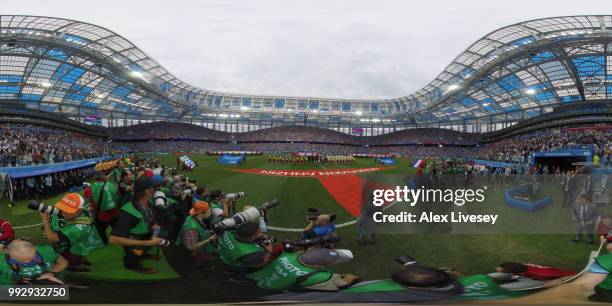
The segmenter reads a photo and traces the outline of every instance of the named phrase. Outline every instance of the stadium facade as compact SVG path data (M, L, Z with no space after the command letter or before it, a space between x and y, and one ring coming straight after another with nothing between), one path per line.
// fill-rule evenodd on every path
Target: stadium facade
M365 131L365 135L375 135L413 127L441 127L467 132L489 132L501 129L519 122L551 113L558 107L605 104L612 98L612 16L569 16L532 20L511 25L494 31L475 42L453 60L436 79L417 92L398 98L372 100L274 96L262 96L221 92L194 86L180 80L126 38L108 29L80 21L48 17L3 15L0 19L0 107L5 109L18 108L58 113L82 122L88 115L100 116L104 126L121 126L161 120L188 122L219 130L240 132L281 125L310 125L328 128L348 133L357 128Z

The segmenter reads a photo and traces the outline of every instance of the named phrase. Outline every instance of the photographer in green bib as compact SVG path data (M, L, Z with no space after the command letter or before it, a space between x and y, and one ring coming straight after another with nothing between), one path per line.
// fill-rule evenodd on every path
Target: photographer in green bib
M283 291L287 290L294 291L305 290L328 291L336 291L350 286L356 283L361 279L358 276L350 274L337 274L324 268L330 265L348 262L353 259L353 255L351 251L347 250L320 248L316 247L309 248L302 253L290 251L285 246L285 251L266 266L258 270L246 275L246 277L255 281L258 287L270 290Z
M209 202L214 215L220 217L230 217L230 210L233 204L234 204L234 200L223 197L223 193L222 190L216 189L211 191L208 195Z
M36 246L28 241L17 239L7 245L5 252L0 259L0 285L60 285L64 283L55 275L62 272L68 267L68 261L57 253L50 245L42 245Z
M134 187L134 195L133 199L122 206L116 223L112 230L109 242L123 247L125 254L123 258L124 268L145 274L157 273L157 270L150 268L146 268L142 266L142 261L153 256L147 254L147 250L153 246L167 246L171 243L167 240L159 237L159 227L156 222L150 203L154 193L153 183L150 177L144 175L135 180Z
M229 230L225 230L218 241L218 250L220 258L231 270L240 274L256 270L265 266L273 260L274 249L272 244L264 234L260 230L259 224L252 222L248 222L239 225L235 231Z
M133 195L133 190L134 176L131 171L127 169L123 169L120 174L120 179L117 184L117 204L120 208L124 204L130 201Z
M213 228L216 218L212 215L212 211L207 203L203 201L197 201L193 204L193 208L189 211L189 215L186 219L179 232L176 244L181 245L191 252L192 263L197 266L210 262L214 259L213 256L217 251L216 243L218 236L213 232Z
M109 180L114 183L117 184L122 180L122 176L123 172L125 169L125 162L123 159L119 159L116 164L116 165L109 175Z
M95 226L104 244L108 244L107 228L113 226L117 219L119 212L119 201L116 184L114 182L107 180L106 176L102 171L97 171L94 177L95 181L91 186L85 190L84 194L91 204L92 212L95 222Z
M284 301L289 300L306 302L311 301L337 303L418 303L465 300L484 300L508 298L525 295L525 292L513 292L499 287L492 278L485 275L479 275L461 276L449 269L429 267L418 262L409 256L401 256L396 259L403 267L392 274L390 279L384 279L358 282L337 288L340 290L327 290L326 286L305 287L304 289L314 289L300 292L288 287L292 292L265 297L268 300ZM270 287L271 284L286 284L278 279L285 280L284 275L288 274L285 270L295 270L295 267L286 262L284 267L280 267L276 273L280 276L275 278L269 277L257 280L259 286L264 288L269 287L273 289L280 290L283 286ZM303 254L308 254L310 249ZM266 268L274 265L270 264Z
M49 207L41 203L33 202L29 204L33 209L35 205L40 212L45 235L50 242L58 244L58 250L62 256L68 260L69 264L68 270L78 272L90 272L89 263L85 258L94 250L103 247L103 243L97 231L94 226L93 221L85 211L84 207L85 201L78 193L68 193L58 202L53 207ZM56 231L51 227L50 214L59 217Z

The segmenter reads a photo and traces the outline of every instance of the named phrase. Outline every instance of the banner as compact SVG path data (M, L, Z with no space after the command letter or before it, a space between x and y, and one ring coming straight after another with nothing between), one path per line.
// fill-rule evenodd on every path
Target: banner
M393 165L397 163L395 159L391 157L384 157L382 158L377 158L377 163L378 163L386 165Z
M0 168L0 173L6 173L12 178L19 178L43 175L60 172L86 167L93 166L99 162L112 158L109 156L101 157L83 160L59 163L39 165L32 166L12 167L8 167Z
M243 155L232 155L224 154L217 159L217 162L221 164L239 164L243 162L245 158L245 156Z
M180 159L186 169L192 170L195 168L196 164L195 162L191 160L188 156L181 156Z

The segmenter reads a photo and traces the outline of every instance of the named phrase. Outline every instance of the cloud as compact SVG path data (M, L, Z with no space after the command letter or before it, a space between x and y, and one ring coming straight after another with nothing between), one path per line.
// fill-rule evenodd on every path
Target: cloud
M444 0L412 1L388 0L371 1L351 0L256 0L236 1L214 0L171 1L151 0L145 2L117 0L91 1L62 0L50 1L20 0L3 5L3 14L31 14L77 19L106 27L128 38L180 79L206 89L255 94L355 98L377 98L396 97L409 94L423 87L438 75L456 56L473 42L489 32L506 25L531 19L563 15L598 14L612 10L612 1L590 0L521 0L507 1L473 0L460 1Z

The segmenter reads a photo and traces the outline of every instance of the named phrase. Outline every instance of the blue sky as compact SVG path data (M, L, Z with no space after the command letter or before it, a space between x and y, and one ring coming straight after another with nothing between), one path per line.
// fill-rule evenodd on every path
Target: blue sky
M612 1L606 0L487 0L430 0L426 1L396 0L304 0L215 0L171 1L103 0L92 1L58 0L50 1L20 0L3 3L3 14L30 14L77 19L106 27L126 37L154 58L180 79L202 88L242 93L342 98L386 98L407 95L421 88L434 78L461 52L477 39L500 27L531 19L567 15L594 14L612 14Z

